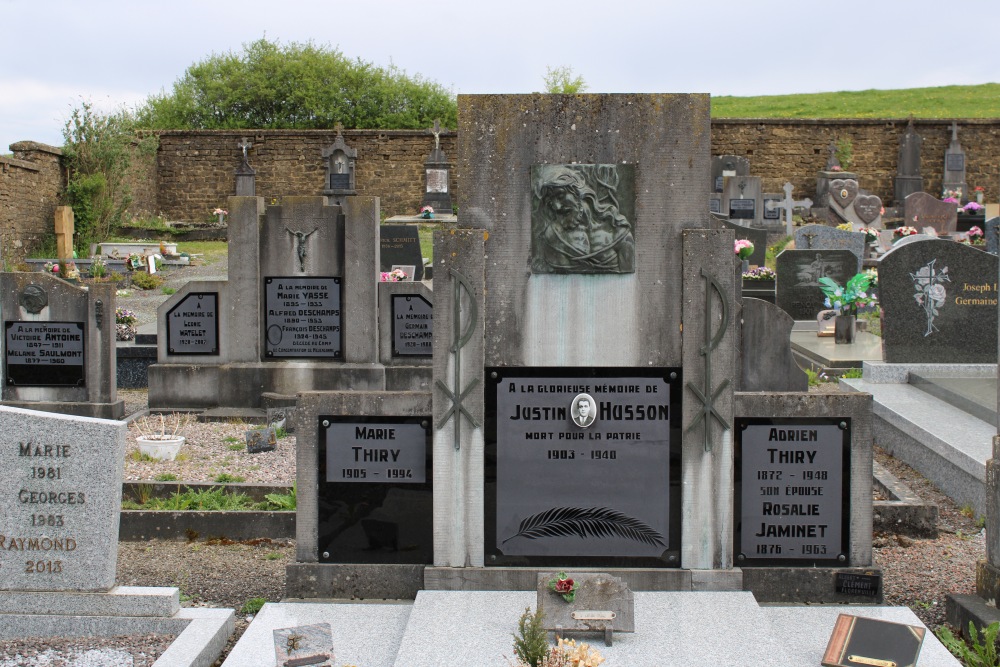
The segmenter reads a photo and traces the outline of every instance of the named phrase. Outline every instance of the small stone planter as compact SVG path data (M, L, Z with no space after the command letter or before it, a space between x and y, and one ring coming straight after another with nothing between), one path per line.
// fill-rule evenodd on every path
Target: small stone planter
M175 459L186 439L184 436L138 436L136 440L141 454L160 460L175 460Z

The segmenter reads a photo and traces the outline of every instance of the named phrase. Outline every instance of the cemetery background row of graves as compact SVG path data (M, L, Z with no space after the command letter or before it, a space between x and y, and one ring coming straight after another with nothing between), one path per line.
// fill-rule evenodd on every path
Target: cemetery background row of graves
M916 173L899 173L902 219L933 231L894 241L881 200L860 188L863 178L831 160L817 178L817 203L764 193L742 157L708 155L707 95L577 96L557 110L536 97L472 96L461 99L457 165L464 178L461 217L440 217L430 268L419 257L384 264L393 249L413 248L413 229L381 226L379 198L357 195L352 174L357 153L340 138L325 151L327 186L315 196L284 197L270 205L257 196L246 141L228 211L227 279L191 281L160 305L155 324L155 362L147 367L148 407L155 411L198 411L204 418L284 416L296 435L296 560L285 572L288 597L412 597L431 625L444 608L419 601L465 591L534 591L553 569L598 569L619 577L623 620L631 621L631 592L745 592L739 607L722 615L728 623L772 625L761 602L879 602L884 596L873 557L872 444L882 426L870 392L810 394L792 347L793 330L801 323L819 339L824 278L844 285L867 264L879 266L880 360L890 364L991 364L995 387L997 347L996 219L991 219L994 254L957 242L959 207L970 211L956 128L944 164L952 202L918 191ZM24 444L25 434L64 443L67 430L91 424L96 434L81 450L86 476L110 450L120 465L95 479L83 504L76 470L43 475L37 493L66 505L74 554L41 572L5 568L5 587L31 599L31 590L103 592L113 586L124 442L124 405L117 395L116 293L100 282L78 288L43 270L0 274L0 304L5 322L3 395L9 489L24 485L25 457L70 458L68 444ZM721 633L727 651L768 665L775 655L811 655L829 631L792 641L784 634ZM769 235L795 235L795 247L778 254L773 302L740 295L751 265L760 266ZM425 163L425 203L438 211L450 209L448 160L437 144ZM39 526L33 502L18 501L3 526L6 533L54 540L51 523ZM271 636L265 619L229 657L236 662ZM641 665L648 628L620 650ZM914 137L900 146L900 172L912 172ZM566 130L565 117L586 118L588 140ZM754 253L741 263L732 251L741 237L753 241ZM412 664L417 645L403 642L394 664ZM795 210L823 223L793 228ZM105 418L99 423L15 409ZM497 604L520 606L523 598L495 593ZM977 509L988 506L983 477ZM390 281L397 267L409 280Z

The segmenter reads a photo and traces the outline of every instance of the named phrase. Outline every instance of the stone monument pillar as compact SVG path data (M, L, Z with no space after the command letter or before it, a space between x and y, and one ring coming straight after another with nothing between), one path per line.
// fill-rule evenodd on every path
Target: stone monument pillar
M952 122L952 139L945 154L944 175L942 181L942 197L954 196L963 203L968 203L968 187L966 182L965 165L965 153L958 140L957 133L957 124Z
M57 257L60 261L72 259L73 255L74 214L72 208L68 206L59 206L55 208L54 231L56 236L57 252Z
M235 170L236 180L236 197L255 197L255 170L248 164L248 151L252 144L247 137L243 137L238 146L242 151L242 160L240 166Z
M894 183L894 201L896 206L902 206L906 197L914 192L923 191L923 180L920 171L922 137L915 133L912 116L906 126L906 131L900 140L897 174Z
M347 146L344 141L342 134L342 125L338 123L336 127L336 137L334 143L322 150L322 156L326 161L327 174L326 179L326 186L322 194L332 197L337 205L343 204L344 197L356 195L355 167L357 155L357 151Z
M422 201L422 206L431 206L435 212L443 214L452 214L453 207L449 192L449 185L450 171L446 156L440 146L440 136L441 132L440 123L436 119L434 127L431 131L435 139L435 146L425 162L425 190Z

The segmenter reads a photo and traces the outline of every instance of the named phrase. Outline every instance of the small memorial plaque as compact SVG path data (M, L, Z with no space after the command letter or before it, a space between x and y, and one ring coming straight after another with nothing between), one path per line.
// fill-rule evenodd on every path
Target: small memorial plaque
M709 201L709 206L710 212L715 213L721 213L721 200L717 198L711 198Z
M350 173L331 173L329 177L329 190L350 190Z
M885 667L912 667L918 664L918 658L926 632L926 628L848 614L839 614L821 663L825 667L855 667L862 666Z
M13 386L85 386L85 357L84 324L79 322L26 321L9 321L5 323L6 335L5 355L7 384Z
M965 158L964 154L958 153L951 153L946 156L946 169L949 171L962 171L965 169L964 158Z
M266 277L265 282L265 353L268 358L289 357L303 357L340 358L342 333L341 320L341 279L337 277Z
M526 557L566 559L593 557L628 559L646 558L648 562L669 563L678 544L671 539L671 530L679 527L679 510L671 500L672 447L679 439L674 425L679 417L680 370L673 369L540 369L490 368L487 394L488 432L495 433L496 482L487 484L496 491L495 514L487 510L487 547L492 562L504 563L504 556L523 564Z
M317 624L272 630L276 657L278 667L303 667L307 665L317 665L332 664L335 660L332 637L332 626L328 623Z
M736 448L738 497L737 564L741 566L768 565L778 563L785 565L849 565L849 512L844 512L844 503L849 496L850 422L849 418L738 418Z
M167 355L219 355L218 336L218 292L201 293L191 292L167 312Z
M326 427L324 435L326 447L326 482L420 484L426 481L425 467L427 431L421 423L390 423L373 421L363 423L335 422Z
M882 588L882 578L880 574L864 574L844 572L837 572L835 579L835 589L837 593L848 595L854 595L878 598Z
M762 218L766 220L780 220L782 201L780 198L766 197L764 199Z
M715 192L722 192L723 189L724 177L723 175L718 175L715 180L715 186L714 188Z
M393 356L415 356L428 357L432 355L433 345L433 305L420 295L409 295L393 294L392 299L392 328Z
M751 199L730 199L729 204L730 212L729 217L732 219L754 219L755 215L755 200Z
M426 169L426 192L433 193L448 193L448 170L444 169Z
M251 454L273 451L276 449L277 441L276 432L275 428L270 425L265 428L248 430L245 433L247 452Z

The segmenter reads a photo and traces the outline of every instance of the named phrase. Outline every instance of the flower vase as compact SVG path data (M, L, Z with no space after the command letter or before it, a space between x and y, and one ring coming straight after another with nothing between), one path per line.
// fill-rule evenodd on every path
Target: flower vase
M856 315L836 315L834 323L835 344L852 344L855 342L856 330Z
M741 273L745 273L749 272L750 268L749 263L749 259L742 259L741 262Z
M978 204L982 205L984 201L984 193L982 192L977 192L976 195L976 200Z
M432 219L433 217L433 213L429 212L425 212L420 215L424 219Z

